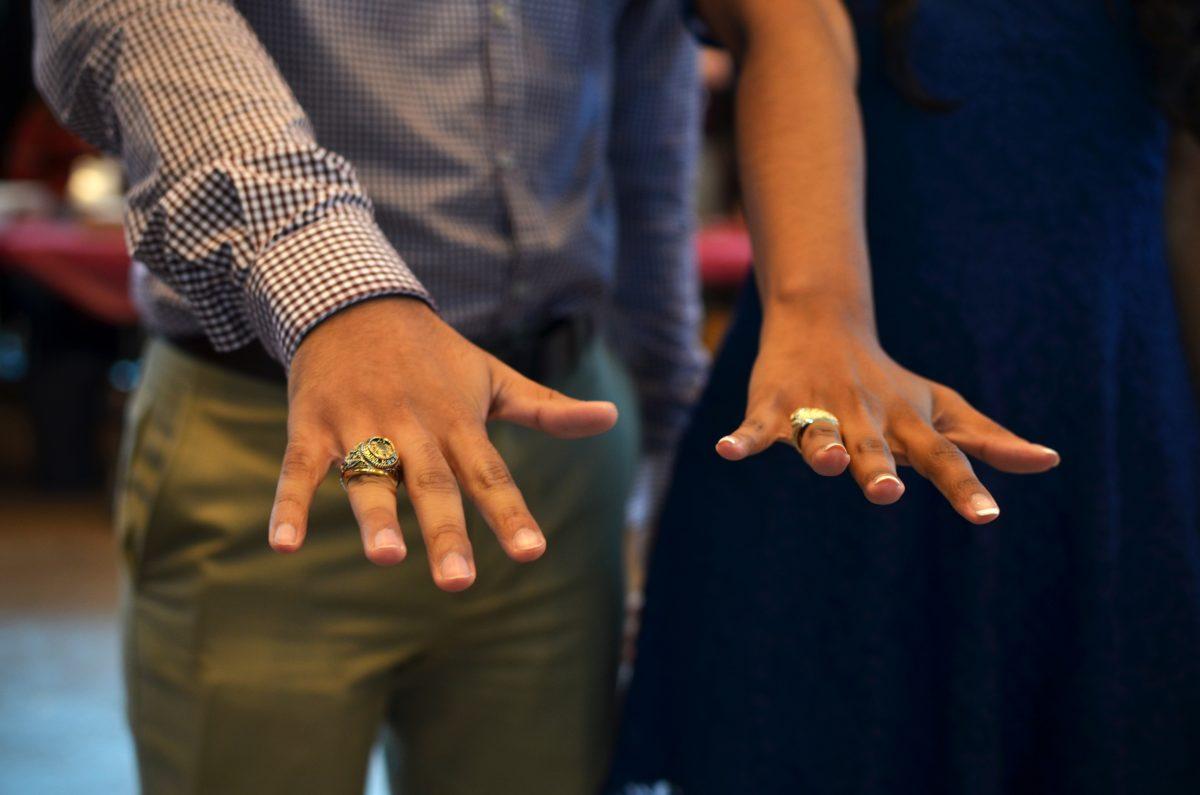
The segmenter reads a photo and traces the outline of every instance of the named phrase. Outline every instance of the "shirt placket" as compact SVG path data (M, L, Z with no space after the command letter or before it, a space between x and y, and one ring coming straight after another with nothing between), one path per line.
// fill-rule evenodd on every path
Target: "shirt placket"
M487 66L489 70L491 150L501 198L505 206L511 234L511 256L507 298L500 311L500 331L507 336L521 333L532 291L532 261L535 255L535 214L525 185L519 143L523 61L520 56L521 32L516 0L486 0Z

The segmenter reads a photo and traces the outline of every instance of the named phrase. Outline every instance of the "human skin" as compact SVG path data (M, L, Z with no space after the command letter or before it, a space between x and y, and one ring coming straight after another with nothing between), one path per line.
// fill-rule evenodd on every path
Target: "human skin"
M296 552L305 540L308 512L317 486L347 450L372 436L387 436L397 449L405 487L423 533L435 584L447 592L469 588L476 573L461 497L464 490L488 522L509 557L521 563L535 560L545 552L546 540L498 452L489 441L484 423L492 419L509 421L562 438L582 437L605 432L617 421L617 408L610 402L574 400L526 378L462 337L419 299L396 297L366 301L337 313L316 327L302 342L291 364L288 380L288 441L269 525L271 547L282 552ZM399 563L406 555L393 482L380 476L359 476L346 488L368 558L381 566Z
M1039 473L1060 463L1056 451L1021 438L972 408L956 391L903 368L881 348L876 332L864 219L864 156L861 124L855 88L858 64L852 24L840 0L780 3L776 0L698 0L700 14L736 58L739 68L737 120L739 166L756 258L755 274L764 306L760 348L751 376L745 420L716 444L717 453L734 462L759 453L778 441L791 442L790 412L801 406L826 408L840 419L840 426L819 421L801 435L801 454L816 473L833 477L849 472L870 502L886 505L900 500L905 489L896 467L906 465L931 481L962 516L977 525L996 520L1000 507L975 474L969 456L1009 473Z

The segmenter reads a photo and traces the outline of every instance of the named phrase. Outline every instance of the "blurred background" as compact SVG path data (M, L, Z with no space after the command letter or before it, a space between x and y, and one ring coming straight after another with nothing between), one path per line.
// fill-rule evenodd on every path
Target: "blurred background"
M124 730L117 618L119 579L110 530L110 498L123 405L138 381L141 338L127 292L129 261L120 224L120 166L61 129L34 91L30 71L32 39L29 3L0 0L0 331L0 794L40 795L47 793L116 795L135 792L132 751ZM750 246L741 222L733 166L731 65L721 52L705 51L701 65L709 96L702 170L696 186L696 206L702 230L697 240L698 260L705 289L706 342L712 347L723 330L734 295L749 266ZM631 616L636 615L646 534L644 515L634 510L628 535ZM385 793L380 768L374 765L369 792Z

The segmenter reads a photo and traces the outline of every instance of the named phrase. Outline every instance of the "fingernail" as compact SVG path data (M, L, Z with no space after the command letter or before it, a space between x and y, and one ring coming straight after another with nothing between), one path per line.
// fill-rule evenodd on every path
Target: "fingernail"
M878 475L871 481L871 485L877 485L883 482L888 481L894 482L902 490L905 488L903 482L896 476L889 473L883 473Z
M521 528L513 535L513 546L518 550L524 551L540 547L544 542L542 536L535 531L529 528Z
M465 558L460 553L452 552L443 557L440 567L442 578L446 580L452 580L465 579L470 577L470 568Z
M844 446L844 445L838 442L832 442L819 449L818 452L822 453L830 450L836 448L840 448L844 452L848 452Z
M295 543L298 535L296 528L287 522L276 526L274 537L275 543L279 545L289 546Z
M1054 466L1058 466L1061 461L1061 457L1059 453L1052 448L1042 445L1037 445L1038 449L1047 454L1052 455L1055 459Z
M717 445L727 444L736 447L738 446L740 442L738 438L732 435L728 435L723 437L718 441Z
M384 528L376 533L373 540L373 545L376 550L392 548L397 549L403 549L403 544L401 538L395 530L390 528Z
M970 498L970 504L976 515L982 517L999 515L1000 511L999 507L991 497L982 493L977 493Z

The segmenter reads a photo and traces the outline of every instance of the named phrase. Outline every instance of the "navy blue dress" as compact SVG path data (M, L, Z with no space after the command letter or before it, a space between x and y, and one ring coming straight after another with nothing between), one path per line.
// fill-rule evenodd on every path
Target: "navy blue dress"
M908 492L894 507L870 506L850 478L820 479L785 445L740 464L718 459L712 446L740 423L760 324L759 300L749 285L682 448L651 565L642 639L614 769L614 787L666 779L688 795L895 793L990 795L994 793L1200 794L1200 440L1196 395L1189 383L1165 257L1162 212L1166 134L1128 7L1119 0L923 0L912 38L913 61L928 91L962 103L952 114L931 114L913 108L882 78L875 0L850 0L863 60L860 90L869 159L868 218L879 327L883 345L901 364L960 390L975 406L1015 431L1062 452L1062 466L1042 476L1011 476L977 467L1004 510L997 523L975 528L958 517L928 482L902 469Z

